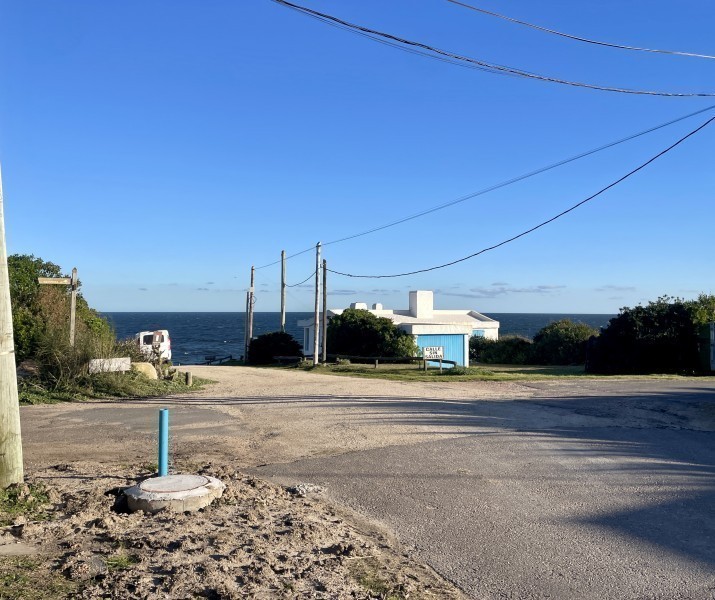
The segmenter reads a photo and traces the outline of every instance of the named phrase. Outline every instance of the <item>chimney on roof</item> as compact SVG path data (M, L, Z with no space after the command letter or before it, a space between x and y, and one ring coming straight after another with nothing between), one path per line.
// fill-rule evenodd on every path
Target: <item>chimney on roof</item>
M373 303L372 308L374 310L383 310L383 305L380 303Z
M355 302L350 304L350 308L353 309L359 309L366 310L367 308L367 303L361 302Z
M411 316L418 318L432 319L434 310L433 301L433 292L421 290L419 291L409 291L409 308Z

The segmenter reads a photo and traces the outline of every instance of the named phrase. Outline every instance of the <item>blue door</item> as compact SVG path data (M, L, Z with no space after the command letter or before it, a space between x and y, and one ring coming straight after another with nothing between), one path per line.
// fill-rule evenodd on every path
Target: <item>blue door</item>
M417 344L420 348L431 346L440 346L444 348L444 359L456 361L459 366L466 366L465 347L465 335L459 334L431 335L418 335L416 340Z

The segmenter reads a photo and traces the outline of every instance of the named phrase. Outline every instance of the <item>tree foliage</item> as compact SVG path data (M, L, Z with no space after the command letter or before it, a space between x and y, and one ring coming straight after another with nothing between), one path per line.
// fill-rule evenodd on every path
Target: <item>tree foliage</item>
M573 321L569 319L561 319L548 324L544 327L534 336L531 359L533 363L545 365L575 365L584 364L586 360L586 349L589 338L598 334L597 330L583 323Z
M619 315L611 320L608 327L589 346L587 372L611 374L662 373L691 373L699 370L698 337L699 322L712 318L715 304L712 297L702 295L697 301L685 301L681 299L663 296L645 306L625 307L620 310Z
M81 294L77 293L75 337L74 349L69 344L70 299L68 288L64 286L44 285L38 284L38 277L67 277L58 265L33 256L16 254L8 257L8 268L16 355L18 362L29 358L36 359L39 363L43 376L55 383L74 377L85 370L88 359L107 356L115 342L114 334L108 322L89 306Z
M529 364L531 361L533 344L531 340L522 336L512 335L508 335L495 340L483 337L473 336L470 339L469 346L470 362L479 362L489 364Z
M16 357L19 362L34 355L36 351L40 335L45 329L41 314L40 297L41 287L38 281L38 277L63 277L59 266L53 263L44 261L31 255L16 255L8 256L8 267Z
M301 345L289 334L285 332L274 332L263 334L250 341L248 352L247 361L252 364L269 364L274 362L274 357L279 356L302 356Z
M333 316L329 321L327 331L327 346L331 354L340 354L352 356L379 357L409 357L417 355L418 348L412 336L397 327L390 319L383 317L378 317L369 311L362 309L346 309L339 315Z

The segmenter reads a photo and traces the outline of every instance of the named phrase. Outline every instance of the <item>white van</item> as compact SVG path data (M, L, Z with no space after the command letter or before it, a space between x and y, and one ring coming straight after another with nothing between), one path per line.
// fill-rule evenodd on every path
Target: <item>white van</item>
M168 330L158 330L154 331L143 331L136 334L135 339L139 349L148 359L158 354L162 360L171 360L172 355L171 350L171 343Z

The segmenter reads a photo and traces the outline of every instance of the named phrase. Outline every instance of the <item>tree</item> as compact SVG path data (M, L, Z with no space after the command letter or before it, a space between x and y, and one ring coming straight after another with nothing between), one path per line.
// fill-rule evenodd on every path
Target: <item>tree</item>
M693 321L696 326L702 326L715 321L715 295L701 293L696 300L686 302L686 306L690 309Z
M263 334L250 341L247 360L251 364L269 364L274 362L274 357L279 356L302 356L301 347L299 343L289 334L285 332L274 332Z
M693 303L667 296L663 296L645 306L627 307L621 308L619 315L609 321L609 325L599 336L590 342L586 367L587 372L610 374L661 373L692 373L699 369L697 312ZM697 305L706 310L709 300Z
M38 282L38 277L66 277L59 266L54 263L45 261L32 255L16 255L8 256L8 266L16 355L18 361L36 357L48 335L52 333L52 337L61 338L61 331L66 329L68 336L69 318L69 302L67 289L60 286L41 286ZM110 325L98 312L90 308L80 292L77 296L76 317L77 336L87 332L96 338L107 341L114 338Z
M506 335L497 340L488 339L484 337L472 336L469 341L469 345L470 361L491 364L527 364L531 363L533 344L531 340L527 338L515 335Z
M400 329L389 319L384 317L378 317L369 311L362 309L346 309L339 315L333 316L329 321L327 331L327 346L331 354L372 357L411 357L417 355L418 349L416 342L411 335Z
M44 261L31 255L15 255L8 256L8 266L16 356L19 362L35 354L40 335L44 328L44 321L41 315L41 287L38 281L38 277L63 277L60 267L53 263Z
M544 326L533 338L533 362L537 364L552 365L571 365L584 364L586 360L586 348L589 338L598 334L597 330L583 323L574 322L569 319L561 319Z

